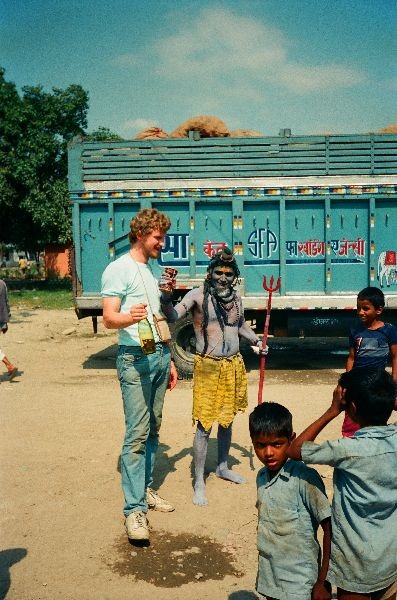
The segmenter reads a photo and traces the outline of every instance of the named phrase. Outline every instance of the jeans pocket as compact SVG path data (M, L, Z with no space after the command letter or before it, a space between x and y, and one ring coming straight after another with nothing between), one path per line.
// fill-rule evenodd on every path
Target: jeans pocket
M143 361L144 360L144 356L140 350L139 353L125 353L121 358L121 363L127 367L132 365L136 365L138 363Z
M129 370L136 371L144 365L145 357L139 347L135 350L121 353L117 356L116 363L117 370L120 381L125 377L125 375Z

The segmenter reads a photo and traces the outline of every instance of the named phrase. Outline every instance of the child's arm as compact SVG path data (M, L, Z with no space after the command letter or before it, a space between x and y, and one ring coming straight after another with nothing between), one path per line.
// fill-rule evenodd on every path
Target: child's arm
M393 379L397 384L397 344L394 344L390 345L390 351L392 367L392 375Z
M175 364L173 360L171 360L170 367L170 372L168 384L167 389L172 391L175 387L177 383L178 377L178 373Z
M312 600L330 600L332 595L331 590L331 585L326 579L329 566L330 553L331 549L331 519L327 518L320 523L323 530L323 539L322 560L318 578L312 590Z
M395 383L397 384L397 344L391 344L390 347L390 351L392 367L392 376ZM397 396L395 400L394 410L397 410Z
M297 460L301 460L302 458L301 452L302 444L307 441L314 441L318 434L324 429L326 425L339 415L345 408L344 391L340 385L337 385L333 393L333 397L331 405L320 418L319 418L308 427L296 438L292 441L288 449L287 454L290 458Z
M347 372L351 371L353 367L354 363L355 354L355 350L352 346L349 351L349 354L346 363L346 367L345 367Z

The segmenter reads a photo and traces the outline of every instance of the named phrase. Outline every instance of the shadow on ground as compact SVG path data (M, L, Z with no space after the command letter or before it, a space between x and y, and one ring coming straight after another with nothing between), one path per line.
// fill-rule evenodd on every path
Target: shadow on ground
M270 338L268 342L269 352L265 362L265 383L278 384L319 384L336 385L339 372L344 372L348 353L348 342L346 338ZM249 381L252 384L259 382L259 359L245 346L242 351Z
M270 338L268 341L269 353L266 359L266 371L321 370L344 369L349 350L347 338ZM83 364L83 369L115 369L117 345L113 344L88 357ZM251 350L248 344L242 344L241 349L246 366L247 372L259 370L259 359Z
M344 369L349 350L347 338L270 338L268 341L269 352L266 358L266 369L270 371L287 371L291 370ZM259 359L255 356L247 345L243 345L242 349L247 371L258 369Z
M347 338L270 338L268 342L269 352L265 362L265 382L273 384L320 384L335 385L338 378L337 372L344 372L348 352L348 343ZM83 369L101 369L115 372L116 362L117 345L113 344L88 357L83 364ZM242 344L241 349L246 367L249 383L256 384L259 380L259 357L255 355L247 344ZM191 385L189 378L184 376L177 386Z
M192 483L192 488L194 478L193 451L192 446L186 447L182 449L176 454L169 454L170 446L160 442L156 456L156 468L154 472L153 488L157 490L161 487L169 474L177 470L177 463L188 455L192 458L190 468ZM251 471L255 471L254 460L254 454L252 445L245 447L233 441L231 447L239 453L241 458L236 457L229 455L228 463L230 468L238 467L244 461L248 459ZM209 476L215 476L218 454L218 445L216 437L209 438L205 472L206 478ZM117 471L121 474L121 456L119 456L117 462ZM215 436L216 434L216 426L215 428Z
M116 370L116 364L117 344L113 344L98 352L93 354L86 359L83 363L83 369L105 369Z
M5 599L10 588L11 583L10 568L16 563L20 561L27 556L27 550L24 548L11 548L4 550L0 551L0 600L4 600Z

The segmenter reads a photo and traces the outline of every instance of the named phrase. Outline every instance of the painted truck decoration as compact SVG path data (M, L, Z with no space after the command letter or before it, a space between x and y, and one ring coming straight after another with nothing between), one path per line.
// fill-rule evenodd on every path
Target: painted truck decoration
M86 143L78 140L69 147L69 188L73 211L74 265L74 286L76 310L79 317L101 315L100 280L106 264L129 249L128 236L130 219L143 207L155 207L169 215L172 223L159 264L178 268L178 285L175 301L203 281L211 254L224 245L232 247L241 272L241 288L246 316L261 331L267 302L262 285L264 277L282 278L280 290L273 295L272 330L273 335L346 335L348 325L353 319L357 292L365 286L376 285L384 290L391 322L397 306L397 134L371 135L181 139ZM191 364L192 328L188 322L176 324L173 352L180 355L180 363Z
M277 254L279 247L279 242L277 234L271 230L259 229L251 232L248 236L247 249L253 260L245 260L244 265L257 264L272 264L272 256ZM298 264L302 262L325 262L325 242L317 239L301 241L297 240L287 240L285 244L285 252L288 256L286 264ZM159 263L164 266L189 266L189 234L170 234L166 236L166 242ZM332 262L342 261L348 263L365 261L365 240L359 238L355 240L342 239L330 241L327 247L328 253L333 252ZM204 261L198 259L197 264L207 264L209 259L220 249L228 245L226 241L212 241L207 239L202 246L202 253L209 257ZM388 268L396 264L390 256L394 253L387 252L380 255L378 263L383 265L381 274L386 273ZM234 251L235 255L242 254L242 247L236 243Z
M378 276L380 287L384 287L384 278L387 287L394 284L395 286L397 283L397 258L396 260L397 252L395 251L386 251L380 253L378 259Z

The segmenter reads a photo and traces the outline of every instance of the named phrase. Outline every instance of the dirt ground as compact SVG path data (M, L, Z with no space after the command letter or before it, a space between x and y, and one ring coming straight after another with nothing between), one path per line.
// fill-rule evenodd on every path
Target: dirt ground
M248 412L235 419L231 459L232 468L244 475L248 482L243 485L228 483L213 476L216 463L216 431L212 433L207 462L209 507L203 508L192 505L191 451L194 431L191 422L191 382L180 381L174 391L167 393L156 472L155 487L176 506L175 512L167 514L150 512L151 544L147 548L129 544L124 532L119 467L119 456L124 430L122 407L115 369L116 333L105 331L101 323L95 336L89 319L78 322L73 310L58 311L26 310L13 306L13 318L7 335L1 338L1 346L23 373L12 382L8 382L5 371L0 371L1 461L0 521L1 525L0 570L0 600L124 600L128 598L171 600L190 599L255 600L256 546L255 474L260 465L253 453L247 426ZM293 413L295 430L299 431L325 408L331 397L338 373L342 372L346 354L346 341L271 339L266 374L264 399L283 402ZM258 382L257 358L247 357L250 410L256 405ZM341 424L341 418L329 426L322 437L337 437ZM332 470L323 467L320 472L330 493Z

